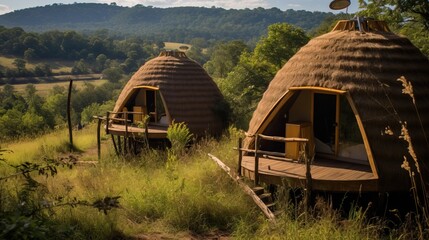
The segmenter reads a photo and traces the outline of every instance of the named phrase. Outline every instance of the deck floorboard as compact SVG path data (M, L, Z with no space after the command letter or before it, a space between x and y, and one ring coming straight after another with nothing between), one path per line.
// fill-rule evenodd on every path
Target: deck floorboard
M312 180L316 191L318 187L321 190L343 191L345 190L356 191L361 190L376 191L378 180L373 174L370 167L365 165L351 163L328 159L315 159L311 166L311 170ZM259 173L266 181L281 182L282 177L291 180L295 180L301 184L306 175L306 167L304 163L281 161L260 157L259 160ZM242 170L247 172L252 176L254 176L254 156L243 156L242 163Z

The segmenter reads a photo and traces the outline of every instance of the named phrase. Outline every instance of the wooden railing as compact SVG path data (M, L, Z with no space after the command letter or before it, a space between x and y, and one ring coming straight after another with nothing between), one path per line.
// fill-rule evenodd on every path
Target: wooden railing
M254 149L248 149L242 148L242 139L240 138L238 143L238 147L237 149L239 154L238 165L238 173L241 177L242 152L254 153L254 179L255 185L259 185L259 159L262 155L262 157L271 159L279 161L294 162L299 163L301 159L306 166L306 177L307 187L311 187L311 159L309 158L309 154L308 145L309 139L303 138L287 138L275 136L269 136L261 134L257 134L248 137L254 137ZM277 152L261 150L260 147L262 140L269 141L283 142L284 143L289 142L293 142L300 143L300 155L298 159L294 159L286 158L284 152Z
M124 124L125 128L125 135L127 138L128 134L128 128L130 124L132 121L128 119L129 114L132 114L133 116L137 115L141 115L143 126L142 126L145 130L145 134L149 133L148 132L148 124L144 119L147 114L146 114L142 112L130 112L126 111L120 112L116 112L108 111L107 113L106 120L107 124L106 125L106 132L108 135L109 131L109 125L110 121L114 121L119 122ZM116 117L110 117L113 113L115 116ZM124 117L119 117L119 116L123 116Z

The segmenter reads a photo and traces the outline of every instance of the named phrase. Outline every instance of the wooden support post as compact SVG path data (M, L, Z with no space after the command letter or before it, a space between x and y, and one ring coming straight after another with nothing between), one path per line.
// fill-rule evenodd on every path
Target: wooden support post
M106 117L106 134L109 134L109 124L110 118L109 120L110 112L107 112Z
M242 140L241 136L238 140L238 168L237 170L238 176L241 176L241 170L242 158L242 154L241 150L242 146Z
M73 150L73 140L72 131L71 114L71 94L72 90L73 80L70 80L68 92L67 105L67 119L68 123L69 137L69 147L71 153Z
M306 166L306 177L305 196L305 211L306 217L307 219L308 212L311 202L312 181L311 170L311 162L308 155L306 148L306 143L303 143L304 147L304 158Z
M118 140L118 153L121 154L122 153L122 149L121 138L118 134L117 138Z
M254 181L255 185L258 185L259 183L259 157L258 153L259 147L259 143L258 134L255 134L255 155L254 172Z
M98 160L100 160L101 156L101 135L100 130L101 126L102 118L98 117L97 130L97 152Z
M129 137L128 136L128 113L126 112L124 113L125 117L125 138Z
M116 155L119 156L119 153L117 145L115 139L114 140L114 135L111 135L112 140L114 147Z
M123 151L123 155L126 155L128 153L127 150L127 142L128 138L125 136L124 136Z

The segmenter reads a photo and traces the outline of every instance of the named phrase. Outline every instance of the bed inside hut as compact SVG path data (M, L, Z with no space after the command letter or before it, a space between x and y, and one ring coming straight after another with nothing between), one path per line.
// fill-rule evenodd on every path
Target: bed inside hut
M307 171L305 157L310 163L310 172L314 190L343 191L375 191L377 187L377 177L374 166L370 161L369 146L365 144L365 133L359 125L359 118L346 92L337 90L328 91L324 89L291 88L278 102L265 118L258 131L259 135L255 140L255 151L258 151L258 166L255 170L255 153L249 152L243 154L241 164L241 174L254 180L256 171L258 180L269 183L280 184L287 182L293 186L300 187L305 183ZM309 142L288 141L292 139L307 139Z

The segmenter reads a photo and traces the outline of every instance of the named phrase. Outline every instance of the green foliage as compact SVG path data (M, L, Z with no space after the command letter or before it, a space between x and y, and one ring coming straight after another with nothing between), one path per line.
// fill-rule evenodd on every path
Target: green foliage
M174 155L181 155L183 154L185 150L187 145L189 144L192 139L193 134L191 133L189 129L184 122L176 123L174 122L168 127L167 132L167 139L170 141L171 145L171 150Z
M23 59L18 58L14 60L13 63L15 66L19 74L20 73L21 73L25 71L26 69L26 61Z
M405 35L427 56L429 56L429 44L427 40L429 36L429 2L426 0L384 0L380 1L370 0L359 0L361 10L359 13L361 16L372 17L377 19L386 21L394 32L400 33Z
M237 64L239 62L240 56L244 51L249 52L249 47L241 41L236 40L228 42L222 42L215 45L211 50L210 56L210 60L204 64L204 67L210 76L214 78L225 78L229 72L233 71L232 70Z
M273 65L274 68L273 71L276 71L282 67L301 47L307 43L309 39L303 30L292 25L288 24L280 23L279 23L268 26L268 36L261 38L256 47L254 51L254 60L269 63L266 65Z
M53 87L49 95L45 98L40 97L37 93L34 85L28 84L26 87L25 92L22 96L15 92L13 85L5 85L0 92L0 139L3 140L25 136L35 136L47 130L65 126L66 120L66 114L67 94L64 88L58 87ZM115 97L121 85L118 83L107 83L98 87L87 83L82 90L73 90L72 99L72 124L77 125L83 116L83 124L89 123L92 119L92 115L103 115L109 110L113 109L114 103L111 99Z
M115 102L114 103L113 99L102 104L97 103L93 103L88 106L84 108L81 114L81 123L83 124L87 124L93 121L93 116L103 116L105 115L107 111L109 111L114 108Z
M110 81L115 83L119 81L122 77L124 73L121 68L117 67L111 67L106 69L102 71L104 78L108 79Z
M265 90L275 74L290 57L301 47L308 42L308 38L302 30L285 23L270 25L267 37L263 37L258 43L253 53L243 52L238 63L228 75L226 78L218 79L217 82L221 91L232 108L232 120L239 128L247 128L251 115Z
M325 17L334 15L331 13L288 10L282 11L276 8L266 9L262 8L250 9L232 9L192 7L168 8L164 9L147 6L121 7L104 4L80 3L65 5L54 5L17 11L0 16L0 25L7 26L20 26L31 32L55 30L96 31L100 29L107 29L125 35L144 36L148 40L156 38L170 41L190 43L192 39L203 38L207 41L211 39L222 40L242 39L246 42L258 38L265 33L268 26L275 23L286 22L308 30L317 26ZM67 47L59 50L70 50L71 46L77 46L81 43L75 35L69 34L65 39L73 44L68 43ZM25 51L28 47L22 43L21 51ZM15 34L19 34L20 29L16 29ZM80 55L80 50L76 48L76 53ZM100 36L99 41L103 42L105 40ZM107 54L100 50L95 56L101 53ZM93 41L96 48L98 41Z

